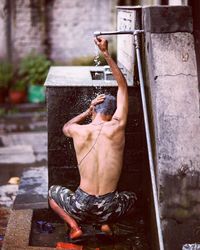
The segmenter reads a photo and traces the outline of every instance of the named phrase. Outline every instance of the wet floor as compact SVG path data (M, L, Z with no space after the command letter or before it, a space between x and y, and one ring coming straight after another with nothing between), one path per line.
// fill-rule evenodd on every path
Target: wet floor
M82 249L87 250L91 249L112 250L150 250L147 238L146 226L142 216L137 216L136 218L122 221L118 223L112 225L113 236L110 237L103 235L97 227L90 225L81 225L83 232L83 236L79 241L71 242L77 245L82 246ZM42 209L41 211L35 213L33 218L31 234L30 243L31 246L39 246L56 247L58 242L70 242L67 236L67 227L60 221L55 218L52 219L50 214L47 210L42 213ZM54 228L52 233L45 232L41 232L41 227L38 226L37 221L41 220L49 222Z

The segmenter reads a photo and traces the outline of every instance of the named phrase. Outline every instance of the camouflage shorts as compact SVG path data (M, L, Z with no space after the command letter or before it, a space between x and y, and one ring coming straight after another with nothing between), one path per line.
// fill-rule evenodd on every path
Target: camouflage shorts
M105 222L114 221L125 215L133 210L135 206L135 202L137 199L135 193L131 192L117 192L117 191L103 195L98 196L90 195L79 188L74 192L73 192L68 189L64 187L58 186L51 186L49 192L49 198L53 199L60 207L64 209L67 213L80 222L91 223L101 223Z

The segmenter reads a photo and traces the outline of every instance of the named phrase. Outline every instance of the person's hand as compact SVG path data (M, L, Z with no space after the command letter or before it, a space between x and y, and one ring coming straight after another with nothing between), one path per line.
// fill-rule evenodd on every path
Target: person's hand
M94 40L95 44L98 46L102 53L108 52L108 41L105 39L101 37L95 37Z
M101 94L99 95L94 99L91 101L90 108L91 113L93 111L95 106L100 103L102 103L105 99L105 94Z

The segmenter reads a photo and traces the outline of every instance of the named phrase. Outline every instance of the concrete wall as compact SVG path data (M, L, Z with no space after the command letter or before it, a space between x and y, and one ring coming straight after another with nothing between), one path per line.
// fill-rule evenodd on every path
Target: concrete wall
M4 15L5 0L0 0L0 27L2 31L0 41L0 46L6 54L6 46L5 41L8 42L8 34L11 37L11 47L9 52L12 52L13 61L16 61L24 56L34 50L39 53L44 52L53 60L61 62L66 62L77 57L90 56L94 56L95 52L93 40L93 32L96 30L111 30L115 28L115 5L117 5L117 0L88 0L84 1L78 0L52 0L48 1L40 0L22 0L6 1L11 5L6 11L10 10L10 14L9 17L11 21L9 28L9 34L5 33L5 28L7 24ZM1 52L0 56L3 57L4 53Z
M35 51L39 53L44 52L45 48L44 41L45 37L44 18L45 13L44 7L39 5L39 2L35 1L25 0L20 0L13 2L12 9L12 26L11 31L12 49L13 59L16 60L23 57L28 54L32 51Z
M154 157L156 164L160 209L166 250L176 250L181 249L183 244L195 242L199 241L199 236L200 190L199 192L200 184L200 120L199 97L196 62L191 22L191 10L187 7L158 7L152 8L150 7L143 10L144 27L146 31L146 39L145 44L146 48L147 70L147 74L149 103L151 104L152 126L154 132L155 146ZM160 24L159 28L154 21L157 19ZM173 27L169 24L174 21Z
M59 1L54 1L52 8L52 15L50 25L50 37L49 37L51 45L51 58L55 60L64 61L69 60L76 57L86 56L90 55L94 57L95 51L93 40L93 32L96 30L111 30L115 29L114 23L115 19L115 6L118 1L108 0L110 1L104 0L99 1L97 0L89 0L83 1L79 0L71 1L61 0Z
M7 14L5 9L6 1L7 0L1 0L0 3L0 29L1 33L0 40L0 58L2 58L6 57L7 53L5 52L7 52L6 45L6 20Z

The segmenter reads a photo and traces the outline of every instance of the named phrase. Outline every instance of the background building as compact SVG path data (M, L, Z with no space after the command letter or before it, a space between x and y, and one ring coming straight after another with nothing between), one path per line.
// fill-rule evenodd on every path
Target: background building
M83 1L79 0L16 0L0 0L0 28L1 32L0 41L0 58L6 57L14 62L28 54L33 50L36 52L46 54L49 58L62 64L70 61L75 58L94 56L95 51L93 41L93 32L96 30L113 30L116 26L116 5L149 5L164 4L177 5L188 4L188 0L145 0L141 1L133 0L87 0Z

